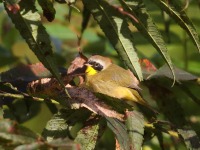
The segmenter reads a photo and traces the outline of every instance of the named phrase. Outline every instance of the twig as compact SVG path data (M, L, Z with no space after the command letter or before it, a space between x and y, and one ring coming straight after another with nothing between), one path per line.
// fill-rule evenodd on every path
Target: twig
M33 97L27 94L28 95L23 95L26 93L22 94L18 94L6 93L0 93L0 97L7 97L11 98L20 99L29 98L33 100L42 102L46 100L45 99L36 97ZM55 104L59 104L57 101L50 99L48 102Z

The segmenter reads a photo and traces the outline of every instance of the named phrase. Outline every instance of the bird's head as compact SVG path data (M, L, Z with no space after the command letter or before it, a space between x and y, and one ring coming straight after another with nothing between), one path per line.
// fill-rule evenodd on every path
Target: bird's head
M107 67L108 69L108 66L112 64L111 58L110 60L109 58L98 55L94 55L90 57L85 65L87 66L86 73L88 75L93 75L99 72L100 71L102 71L106 69Z

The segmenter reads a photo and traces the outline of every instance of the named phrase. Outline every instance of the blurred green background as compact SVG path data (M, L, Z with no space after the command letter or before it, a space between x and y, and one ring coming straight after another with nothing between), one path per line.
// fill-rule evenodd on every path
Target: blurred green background
M59 66L63 66L67 68L78 53L78 40L77 36L80 36L81 32L82 14L82 5L80 1L76 5L80 11L73 8L70 21L68 20L69 8L67 4L61 4L55 3L56 15L54 22L49 22L44 18L42 18L44 26L51 37L52 44L55 54L56 61ZM149 11L161 32L167 44L168 49L174 65L196 75L200 75L200 56L197 49L184 31L172 20L167 15L162 13L156 6L147 1L147 7ZM17 31L8 17L2 5L0 5L0 72L6 71L20 64L33 64L38 62L38 60ZM88 56L95 54L99 54L107 56L113 59L115 63L121 64L116 52L104 35L101 30L91 16L89 24L83 35L81 43L81 48L84 54ZM164 61L151 44L142 37L133 26L134 38L138 52L140 58L148 58L157 67L163 66ZM44 103L39 107L35 107L35 105L39 105L39 102L34 105L29 109L40 108L37 115L30 120L21 123L25 126L40 134L45 126L47 121L51 118L52 114ZM200 9L195 0L191 1L191 2L186 10L187 14L194 24L199 34L200 32L200 15L199 17ZM194 121L193 126L199 125L199 114L198 106L189 100L181 102L183 106L190 117L189 119ZM159 149L158 143L157 139L153 139L153 142L147 143L144 149ZM114 139L109 138L110 134L106 135L103 139L108 141L108 145L114 142ZM24 113L24 117L27 115L28 109L18 113ZM169 143L169 149L175 149L170 141ZM169 136L165 135L166 144L168 144ZM42 17L42 11L39 6L37 8L40 12ZM200 133L200 129L196 129L198 133ZM195 88L191 90L195 92ZM181 95L184 93L176 93ZM179 149L182 148L180 145Z

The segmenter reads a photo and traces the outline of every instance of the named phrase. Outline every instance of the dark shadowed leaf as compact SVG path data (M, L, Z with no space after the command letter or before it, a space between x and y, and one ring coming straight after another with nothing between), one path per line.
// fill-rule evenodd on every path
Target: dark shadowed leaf
M150 92L153 97L156 101L161 111L174 126L176 130L182 138L184 143L185 143L187 148L190 149L200 149L200 141L198 136L194 130L188 123L185 118L185 115L183 110L179 103L178 104L177 98L173 93L172 91L165 87L164 88L163 82L161 86L158 82L153 81L153 85L152 83L148 85Z
M54 60L53 58L53 54L51 44L51 42L47 33L45 29L41 23L41 19L34 5L34 1L28 1L24 0L19 3L21 9L19 10L21 11L16 14L11 13L5 6L5 7L8 14L15 26L19 31L21 35L26 41L30 48L36 55L41 62L43 63L46 68L50 70L50 71L58 80L60 84L64 87L64 83L60 80L60 76Z
M174 66L173 69L174 67L174 71L176 78L177 81L182 81L197 80L198 78L198 77L190 73L178 68ZM164 65L155 72L147 77L147 79L155 78L160 77L166 77L172 79L173 79L173 77L168 66L166 65Z
M126 114L126 118L127 118L125 122L127 129L128 133L131 143L131 149L138 150L140 150L142 146L144 133L144 118L142 114L137 111L127 111Z
M54 20L56 11L53 6L53 0L38 0L39 5L41 6L43 11L43 15L47 18L47 20L51 22L52 21Z
M112 118L110 118L106 117L108 127L110 128L115 135L118 142L119 142L120 148L122 150L126 150L130 149L130 144L131 146L130 142L129 135L128 135L126 126L121 122L119 120Z
M12 4L16 4L20 2L22 0L6 0L7 3Z
M82 27L81 29L82 35L87 26L90 18L91 13L90 12L86 7L87 6L84 6L82 16L83 14L82 26L80 27Z
M95 19L98 23L105 34L110 41L111 43L127 66L132 70L130 71L135 71L137 75L140 80L143 80L142 72L138 61L139 60L136 51L136 49L133 43L133 38L131 32L131 31L128 27L128 22L127 24L126 20L122 14L114 7L110 5L105 1L101 0L92 0L94 1L87 0L83 0L84 6L91 11L92 14Z
M193 89L192 91L193 88L195 88L199 90L200 89L199 85L196 85L195 87L194 83L191 87L189 84L180 84L182 85L178 85L180 89L184 91L191 99L199 105L200 105L200 100L199 95L198 97L195 93L194 95ZM192 89L190 88L192 87Z
M51 73L46 69L42 63L36 63L38 64L26 65L20 65L5 72L3 72L1 73L1 77L0 81L3 82L10 82L19 80L24 81L31 81L36 80L40 78L49 77L51 76Z

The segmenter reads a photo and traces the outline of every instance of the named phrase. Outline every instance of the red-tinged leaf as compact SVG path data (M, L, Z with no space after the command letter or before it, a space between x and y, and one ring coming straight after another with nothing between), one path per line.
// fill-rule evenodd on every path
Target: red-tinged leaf
M85 69L84 71L84 65L87 61L87 57L85 56L80 52L79 53L76 57L71 63L71 64L68 68L67 74L79 74L84 73Z
M83 83L84 81L85 69L87 68L83 65L87 62L87 57L85 56L80 52L79 53L76 57L71 63L71 64L68 68L67 72L68 76L72 78L72 79L77 76L79 77L79 85Z
M22 0L7 0L5 1L7 9L14 14L16 14L20 9L20 7L18 3Z
M151 63L151 61L147 59L140 59L139 61L143 71L143 72L147 71L145 72L154 72L158 69Z
M11 4L13 5L7 4L6 6L8 10L14 14L16 14L20 9L20 8L19 4Z
M144 75L145 80L147 77L155 72L156 72L157 68L152 64L150 60L146 59L140 59L139 62L141 66L143 75Z

